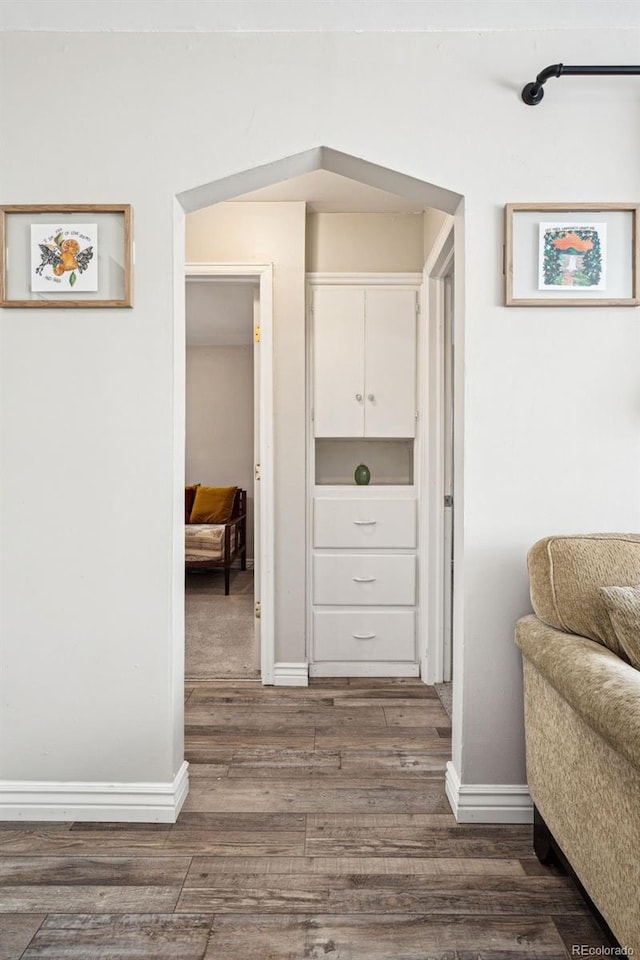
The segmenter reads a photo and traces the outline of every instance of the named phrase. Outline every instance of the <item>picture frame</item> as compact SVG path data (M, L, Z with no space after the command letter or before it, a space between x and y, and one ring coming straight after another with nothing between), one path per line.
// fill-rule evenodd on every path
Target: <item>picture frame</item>
M505 205L505 235L504 256L505 306L636 306L640 304L640 265L638 241L638 224L640 205L631 203L510 203Z
M100 308L133 307L132 277L133 253L132 222L131 204L11 204L0 206L0 306L20 308Z

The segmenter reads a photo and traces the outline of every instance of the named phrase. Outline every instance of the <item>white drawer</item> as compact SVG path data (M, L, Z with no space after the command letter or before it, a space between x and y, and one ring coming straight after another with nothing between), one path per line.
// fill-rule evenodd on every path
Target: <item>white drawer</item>
M413 605L415 601L415 583L416 561L415 555L402 555L388 556L361 554L323 554L314 556L314 603L325 605Z
M415 661L415 616L413 610L384 612L374 611L341 612L321 611L314 612L314 661Z
M416 500L314 498L314 546L320 548L330 547L385 548L411 548L416 546Z

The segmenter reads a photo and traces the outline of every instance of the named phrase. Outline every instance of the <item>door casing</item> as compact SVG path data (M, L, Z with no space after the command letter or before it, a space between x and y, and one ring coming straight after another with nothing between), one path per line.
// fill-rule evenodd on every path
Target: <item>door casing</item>
M422 476L428 479L425 507L421 512L420 540L425 546L419 584L421 603L420 610L421 676L427 685L447 680L445 665L450 654L445 641L445 630L449 630L446 604L451 604L451 594L447 595L445 580L451 582L453 555L453 538L447 535L448 518L444 503L446 494L450 494L446 445L448 441L447 420L452 423L453 390L449 395L446 387L447 351L451 346L447 343L445 317L446 297L446 277L451 274L454 256L454 220L450 217L444 224L435 242L423 271L423 302L426 313L421 329L427 342L421 346L421 357L426 366L421 379L420 407L428 412L428 435L422 449ZM447 550L452 555L445 559Z

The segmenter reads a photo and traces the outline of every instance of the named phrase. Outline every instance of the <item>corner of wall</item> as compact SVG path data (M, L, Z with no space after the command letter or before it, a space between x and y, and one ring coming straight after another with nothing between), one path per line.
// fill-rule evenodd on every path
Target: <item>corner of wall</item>
M533 822L533 804L526 784L462 784L452 761L448 761L446 770L445 787L447 798L458 823L486 823L527 824Z

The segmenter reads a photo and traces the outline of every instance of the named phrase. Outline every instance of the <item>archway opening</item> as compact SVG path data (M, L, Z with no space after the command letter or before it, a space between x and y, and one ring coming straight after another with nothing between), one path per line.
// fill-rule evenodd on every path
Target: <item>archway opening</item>
M322 147L229 176L178 195L176 214L176 343L184 341L184 268L249 269L251 264L273 264L272 328L267 336L272 384L268 389L270 445L262 447L255 494L263 521L271 525L271 536L261 564L262 683L302 685L309 676L338 676L341 663L347 676L417 676L432 685L460 679L462 669L460 569L452 557L461 556L462 524L452 522L453 510L462 518L462 379L460 375L462 352L462 197L455 192L346 154ZM328 290L363 289L370 309L396 285L411 293L417 306L415 404L416 432L384 427L320 430L317 425L318 379L313 303L316 292L322 307ZM347 628L359 642L381 618L358 627L362 604L353 595L327 592L327 571L358 550L351 538L317 530L322 509L350 510L356 493L387 510L390 500L413 501L409 521L413 534L365 541L364 554L406 559L404 579L413 583L402 595L372 595L368 614L394 614L385 626L392 643L404 644L402 655L366 653L359 669L355 654L317 652L321 631ZM355 255L357 246L347 237L349 269L341 270L334 257L324 257L335 236L327 217L386 217L387 234L393 218L422 218L419 261L398 270L400 235L388 236L387 250L374 264ZM176 498L181 497L184 482L184 382L182 352L176 352ZM353 485L348 469L353 457L373 461L379 483ZM175 603L182 604L182 531L176 531ZM257 207L287 213L281 221L256 223L250 215ZM461 703L453 718L453 760L461 744ZM381 529L383 523L358 516L347 521L360 531ZM287 230L295 221L297 252L274 250L287 245ZM411 611L411 653L406 653L406 617L394 616ZM176 648L184 649L184 628L176 617ZM175 658L177 672L184 661L182 651ZM375 404L370 391L361 402ZM372 342L375 323L367 327ZM459 346L454 360L452 340ZM454 687L442 688L445 698Z

